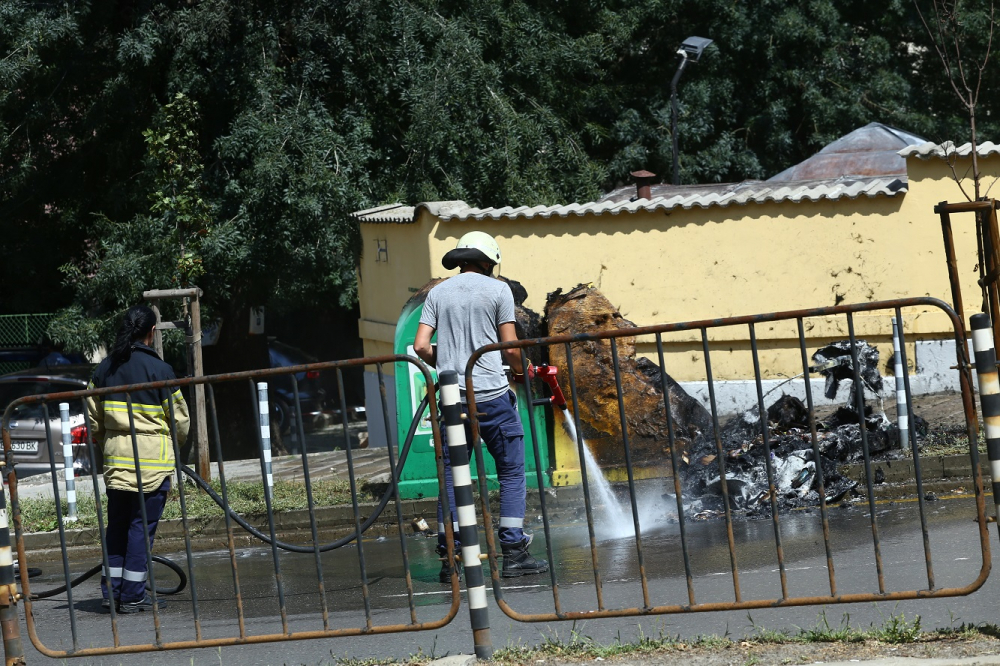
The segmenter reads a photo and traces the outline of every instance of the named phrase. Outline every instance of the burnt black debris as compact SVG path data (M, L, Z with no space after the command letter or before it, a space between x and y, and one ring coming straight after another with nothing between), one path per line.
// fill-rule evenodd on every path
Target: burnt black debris
M812 357L815 364L810 370L827 377L827 396L835 396L840 383L847 379L853 384L847 403L823 418L815 418L818 460L812 442L809 409L799 398L783 394L767 408L763 424L757 405L734 417L720 428L719 437L725 458L726 482L732 509L749 517L765 517L771 515L771 498L767 472L769 463L774 482L775 502L779 511L820 504L820 476L827 503L837 502L858 484L840 474L839 465L863 460L865 438L871 455L889 459L901 456L898 429L885 415L864 402L866 392L879 398L883 387L878 370L878 350L858 339L859 375L861 379L863 416L856 409L853 363L849 341L833 343L817 351ZM692 518L709 518L724 510L718 452L714 435L697 438L693 445L683 479L685 494L693 500L689 511ZM918 438L926 434L926 422L918 417L915 421ZM863 439L861 421L866 425ZM766 431L768 447L763 443Z
M821 374L826 378L825 394L828 399L835 399L841 380L852 380L852 386L848 404L852 405L856 404L856 388L853 384L854 375L852 354L850 340L845 340L832 343L816 351L812 356L814 364L809 371ZM858 373L863 384L874 394L881 394L883 387L883 382L878 367L879 351L864 340L856 340L858 363Z

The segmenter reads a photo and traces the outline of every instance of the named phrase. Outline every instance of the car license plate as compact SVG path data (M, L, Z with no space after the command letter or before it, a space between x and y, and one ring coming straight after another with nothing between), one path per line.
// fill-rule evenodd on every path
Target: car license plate
M14 452L24 452L37 453L39 446L39 442L36 440L11 440L11 450Z

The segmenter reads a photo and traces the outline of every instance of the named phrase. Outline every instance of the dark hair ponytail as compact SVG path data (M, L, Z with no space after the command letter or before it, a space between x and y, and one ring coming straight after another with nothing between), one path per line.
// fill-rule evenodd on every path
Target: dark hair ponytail
M130 308L126 313L117 333L116 339L110 354L111 362L111 368L115 369L130 359L134 343L145 338L156 323L155 313L149 307L142 305L137 305Z

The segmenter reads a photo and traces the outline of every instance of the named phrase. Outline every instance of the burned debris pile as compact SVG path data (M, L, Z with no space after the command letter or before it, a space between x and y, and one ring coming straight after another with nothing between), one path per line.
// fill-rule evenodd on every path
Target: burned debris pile
M766 409L766 448L764 442L764 428L756 406L731 419L720 429L719 438L725 457L726 486L732 508L751 517L770 516L772 508L767 461L769 448L776 507L780 510L819 505L821 486L827 503L838 501L858 484L841 474L839 465L863 460L866 441L870 456L889 458L901 456L898 428L881 412L866 403L866 396L881 401L882 379L878 372L879 352L864 340L857 340L858 375L860 379L863 420L859 415L852 354L847 341L831 344L814 353L810 370L826 376L826 397L835 399L841 381L851 381L848 401L827 416L815 418L816 444L814 448L808 408L799 398L784 394ZM717 460L717 446L714 438L700 438L683 478L687 495L697 498L692 513L701 518L724 510L720 469ZM926 434L926 423L917 416L917 435Z
M578 396L583 434L601 467L622 466L625 462L615 369L617 361L633 466L659 465L668 453L669 427L673 429L674 441L680 455L684 455L695 439L711 431L711 417L705 408L668 377L662 383L656 366L636 357L634 336L616 337L613 347L611 340L591 340L571 343L574 378ZM631 329L637 327L625 318L600 291L591 285L580 285L564 294L561 290L548 294L545 317L550 336L616 329ZM568 369L565 345L555 345L549 348L550 362L562 369ZM665 383L671 421L668 427L663 387Z
M766 408L767 448L764 444L764 427L756 405L729 420L717 433L725 464L726 485L732 508L749 517L767 516L772 512L768 460L775 490L774 503L779 510L819 505L821 489L827 502L836 502L858 484L840 473L840 465L862 460L866 441L869 454L877 458L901 456L898 430L882 411L883 381L879 371L879 351L865 340L856 340L853 353L850 341L836 341L813 352L809 373L825 377L824 393L828 400L835 400L843 383L851 387L841 406L813 418L817 442L814 450L809 409L800 398L783 394ZM634 336L617 337L615 344L633 466L662 465L670 459L670 431L681 467L683 491L692 517L713 517L724 510L718 447L710 413L656 364L636 356ZM611 341L591 340L570 343L584 437L601 467L620 467L625 461ZM596 331L634 328L594 285L580 285L565 293L559 290L548 295L545 316L548 336ZM549 361L567 369L566 346L556 345L549 348ZM664 388L668 396L670 422L668 427L664 405ZM916 417L917 433L926 433L926 424Z
M579 340L564 344L528 347L524 352L534 364L551 363L558 367L566 398L571 397L569 375L572 370L583 439L600 468L621 468L626 464L623 425L626 429L633 469L645 467L670 468L672 442L679 462L686 509L695 519L719 516L724 509L721 461L725 468L725 485L732 509L747 517L766 517L772 513L771 479L774 487L773 505L780 511L819 504L821 491L829 504L852 491L858 483L841 474L841 465L862 461L866 445L871 457L883 459L901 456L898 428L884 415L882 404L883 385L877 348L863 340L833 342L813 352L809 375L825 377L824 396L835 401L846 382L850 388L840 406L811 415L801 398L785 394L770 403L762 420L757 404L728 420L716 434L710 412L655 363L636 355L636 336L626 334L613 340ZM596 287L582 284L567 291L557 290L547 295L544 318L524 307L527 293L517 281L507 280L515 298L517 335L521 339L637 328ZM917 416L911 421L919 438L927 433L927 424ZM422 301L437 279L423 287L411 300Z

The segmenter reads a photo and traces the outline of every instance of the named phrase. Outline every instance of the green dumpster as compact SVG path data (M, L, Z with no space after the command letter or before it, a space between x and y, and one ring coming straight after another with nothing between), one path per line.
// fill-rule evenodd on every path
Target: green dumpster
M400 496L408 499L438 496L437 471L429 412L426 407L422 414L404 467L401 473L399 487ZM546 409L543 405L528 407L524 387L515 386L519 410L525 433L526 478L528 487L538 487L534 449L528 418L534 418L539 439L540 467L543 471L543 485L551 485L549 473L549 451ZM398 440L401 447L409 430L417 408L426 391L423 375L413 363L397 363L395 369ZM415 357L413 345L424 303L411 301L405 306L396 326L394 352ZM495 465L492 458L483 447L487 463L486 471L490 491L498 488ZM473 480L478 480L478 470L473 456Z

